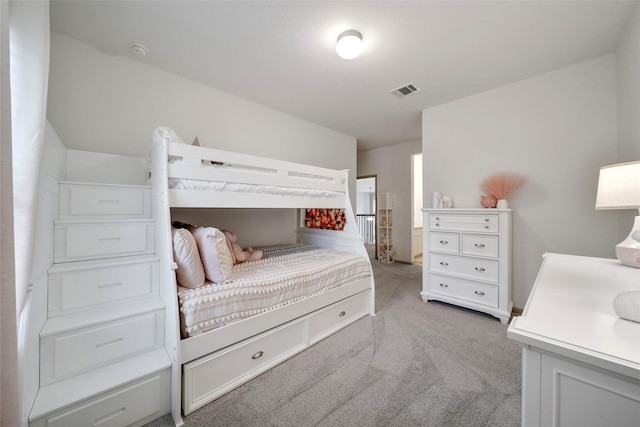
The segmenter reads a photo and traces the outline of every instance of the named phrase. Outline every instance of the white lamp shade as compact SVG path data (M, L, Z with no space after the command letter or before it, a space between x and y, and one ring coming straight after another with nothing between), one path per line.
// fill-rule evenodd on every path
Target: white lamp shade
M621 163L602 167L600 170L596 200L596 209L635 209L640 207L640 161L635 162Z
M339 56L345 59L352 59L356 57L361 53L363 45L362 39L362 35L357 31L353 30L349 30L340 34L337 41L336 47L336 51Z

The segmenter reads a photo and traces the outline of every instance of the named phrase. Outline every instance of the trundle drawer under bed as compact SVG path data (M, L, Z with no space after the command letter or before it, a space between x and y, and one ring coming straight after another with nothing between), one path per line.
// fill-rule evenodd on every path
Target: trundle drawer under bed
M370 290L366 290L326 307L228 347L184 364L182 376L183 384L183 411L186 415L214 400L227 392L264 372L369 313Z

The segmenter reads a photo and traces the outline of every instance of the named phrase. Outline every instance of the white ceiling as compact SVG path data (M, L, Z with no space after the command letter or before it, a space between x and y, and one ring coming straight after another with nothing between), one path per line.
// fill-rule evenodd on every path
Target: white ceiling
M73 1L51 0L51 30L77 39L355 137L361 150L421 139L421 110L595 57L614 52L630 12L637 2L599 1L584 2L578 1L349 1ZM343 60L334 53L337 35L348 28L362 32L365 45L362 55L354 60ZM421 90L403 98L397 98L388 91L411 82ZM140 43L150 50L146 57L135 56L130 50L131 43Z

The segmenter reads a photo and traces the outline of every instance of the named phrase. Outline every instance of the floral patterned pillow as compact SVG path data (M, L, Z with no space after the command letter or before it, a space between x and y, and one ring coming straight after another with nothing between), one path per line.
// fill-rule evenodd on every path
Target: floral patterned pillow
M306 213L305 224L306 228L324 229L341 231L345 228L346 220L344 209L307 209Z

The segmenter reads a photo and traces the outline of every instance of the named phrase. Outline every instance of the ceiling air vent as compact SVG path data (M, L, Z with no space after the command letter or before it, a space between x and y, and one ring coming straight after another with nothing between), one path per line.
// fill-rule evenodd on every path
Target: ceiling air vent
M415 92L419 91L420 89L415 86L411 83L408 84L390 91L391 93L400 98Z

